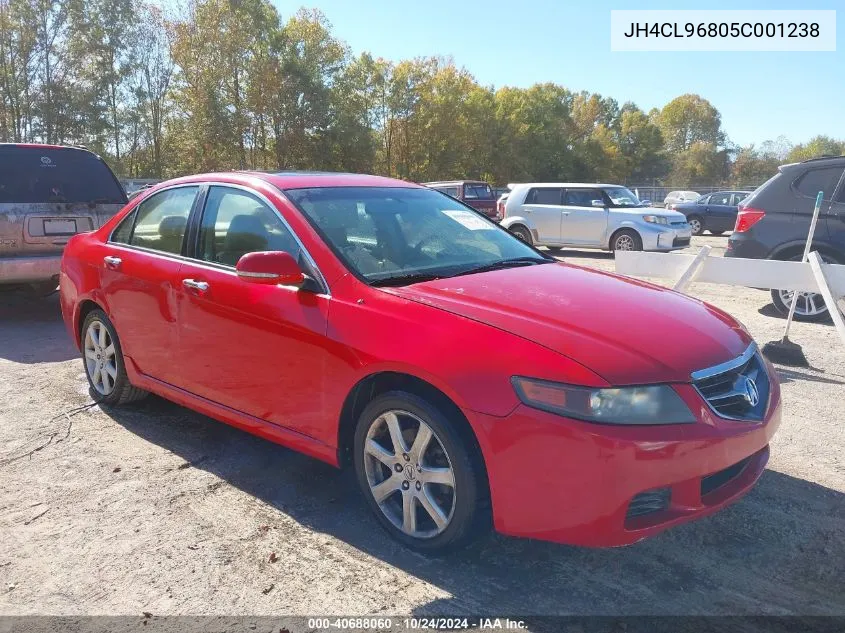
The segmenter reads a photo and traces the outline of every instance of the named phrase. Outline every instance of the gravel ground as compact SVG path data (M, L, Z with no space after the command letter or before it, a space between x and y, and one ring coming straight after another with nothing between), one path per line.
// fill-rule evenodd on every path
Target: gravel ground
M803 344L812 369L781 369L785 416L767 470L751 494L721 513L624 549L590 550L497 536L448 559L427 559L400 548L381 531L357 495L350 475L155 397L123 409L92 407L80 362L60 320L57 298L34 300L0 295L0 507L0 614L248 614L252 615L479 614L845 614L843 563L845 559L845 430L845 351L831 325L795 324L792 339ZM760 343L779 337L783 325L762 291L694 284L691 293L738 316ZM569 261L612 271L611 255L567 250L559 255ZM693 247L706 243L723 252L726 238L695 238Z

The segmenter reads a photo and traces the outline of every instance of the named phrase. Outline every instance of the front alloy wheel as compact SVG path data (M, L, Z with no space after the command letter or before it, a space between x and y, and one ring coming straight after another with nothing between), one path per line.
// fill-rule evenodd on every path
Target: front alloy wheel
M484 531L488 506L486 490L479 472L474 451L456 430L457 420L443 414L439 408L413 394L396 391L377 397L363 412L356 430L354 446L354 464L359 485L367 501L384 527L396 538L411 548L426 552L444 552L474 538Z
M394 526L413 538L430 538L439 534L447 528L453 516L455 504L455 481L453 469L443 445L430 426L409 411L392 410L384 413L373 422L368 432L365 447L365 468L370 491L383 514Z

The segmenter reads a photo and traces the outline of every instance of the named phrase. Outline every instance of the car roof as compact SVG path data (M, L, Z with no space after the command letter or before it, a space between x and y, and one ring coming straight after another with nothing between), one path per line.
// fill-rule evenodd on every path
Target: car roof
M258 171L241 170L237 171L201 173L169 180L155 184L156 189L177 184L188 184L200 182L241 183L248 183L250 179L256 178L272 184L282 190L327 187L365 187L424 188L415 183L380 176L345 173L309 171Z
M513 183L508 185L508 188L513 189L517 187L564 187L562 188L571 187L585 188L608 187L622 187L622 185L605 183L560 183L562 182L550 183L543 182L541 183Z
M449 185L472 184L489 184L483 181L479 180L468 179L470 180L462 180L440 181L435 181L420 183L426 186L444 186Z

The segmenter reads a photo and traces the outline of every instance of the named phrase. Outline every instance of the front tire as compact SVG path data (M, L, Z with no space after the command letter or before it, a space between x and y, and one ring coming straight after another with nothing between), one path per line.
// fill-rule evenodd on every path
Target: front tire
M521 225L516 225L510 228L510 232L519 239L524 242L530 245L533 245L533 240L530 231L525 227Z
M127 376L120 342L114 327L104 311L95 309L86 316L81 331L82 358L92 397L98 402L111 405L122 405L145 397L149 393L133 386Z
M488 525L486 484L477 464L477 457L454 427L460 421L452 420L438 407L414 394L401 391L392 391L375 398L361 414L355 431L353 463L360 490L379 521L392 537L412 549L426 553L443 553L462 546L486 531Z
M610 243L610 247L613 252L620 251L641 251L643 247L641 237L636 231L629 229L624 229L617 232L612 238Z
M687 221L690 226L692 235L696 236L700 236L705 230L703 220L698 216L692 215L687 218Z

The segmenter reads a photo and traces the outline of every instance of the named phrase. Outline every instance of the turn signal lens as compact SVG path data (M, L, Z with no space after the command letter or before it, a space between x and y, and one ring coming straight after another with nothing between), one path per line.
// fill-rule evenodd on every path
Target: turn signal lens
M765 212L761 210L749 207L745 208L739 208L737 218L735 225L734 232L744 232L748 230L765 216Z

